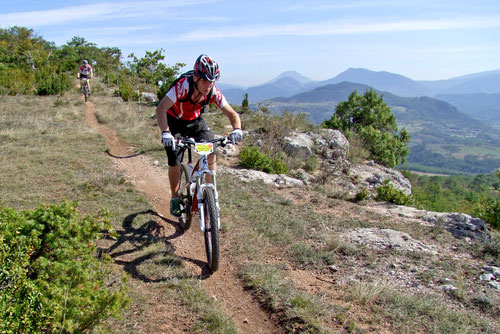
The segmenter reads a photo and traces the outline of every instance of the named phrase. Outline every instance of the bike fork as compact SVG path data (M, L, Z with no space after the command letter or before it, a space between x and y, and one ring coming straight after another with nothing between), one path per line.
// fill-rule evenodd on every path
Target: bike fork
M198 199L198 204L199 218L200 228L202 232L205 232L204 219L205 219L204 214L204 203L201 195L202 193L203 188L208 187L210 187L214 189L215 199L216 210L218 230L221 230L220 212L220 208L218 198L218 193L216 189L211 185L202 185L199 190Z
M218 230L221 230L220 210L220 209L218 197L218 193L216 189L214 189L215 197L216 212L217 216L217 220Z

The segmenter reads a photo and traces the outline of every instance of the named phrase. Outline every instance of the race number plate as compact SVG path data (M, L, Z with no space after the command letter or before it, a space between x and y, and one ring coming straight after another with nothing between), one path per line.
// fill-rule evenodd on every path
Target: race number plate
M212 153L213 149L213 144L211 143L203 143L201 144L196 144L195 147L195 152L199 153L200 154L207 154Z

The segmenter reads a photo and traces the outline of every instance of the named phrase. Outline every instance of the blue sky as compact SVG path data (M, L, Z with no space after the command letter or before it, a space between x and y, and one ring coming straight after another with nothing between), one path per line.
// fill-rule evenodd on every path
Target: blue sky
M73 36L80 36L100 47L119 47L125 56L133 52L138 57L146 52L164 48L167 64L186 63L186 71L201 52L212 56L221 66L221 82L249 86L263 83L288 70L294 70L314 80L323 80L331 78L351 67L396 73L418 80L438 80L483 71L500 69L500 0L406 0L355 0L347 1L325 0L289 1L279 0L167 0L125 1L112 0L92 1L51 0L47 1L0 0L0 28L7 28L16 25L31 28L45 39L61 45L71 40Z

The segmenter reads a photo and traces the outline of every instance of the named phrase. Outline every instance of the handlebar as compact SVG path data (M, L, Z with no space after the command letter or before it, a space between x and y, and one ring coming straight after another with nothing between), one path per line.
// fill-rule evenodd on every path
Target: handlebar
M220 146L223 147L232 142L229 138L230 137L221 137L206 141L196 142L194 138L188 137L183 137L177 134L175 137L176 141L176 145L179 147L190 146L194 146L195 144L206 143L216 143Z

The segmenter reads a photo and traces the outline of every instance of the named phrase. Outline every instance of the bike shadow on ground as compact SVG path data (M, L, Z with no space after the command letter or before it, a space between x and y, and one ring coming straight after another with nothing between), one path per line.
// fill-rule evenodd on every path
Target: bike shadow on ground
M158 151L157 150L157 149L142 150L142 151L132 154L124 156L119 156L111 153L109 149L109 148L105 150L106 154L111 157L117 159L127 159L132 158L146 154L148 152Z
M113 259L115 263L122 266L126 272L134 278L147 283L167 282L176 279L193 277L192 275L184 274L170 276L158 277L158 274L149 274L141 269L141 265L154 260L158 256L167 257L167 260L162 260L160 265L170 266L174 267L182 265L182 261L190 262L199 267L202 272L199 277L202 279L208 278L210 274L207 263L202 261L181 256L175 254L176 250L171 241L172 240L181 236L185 233L178 222L167 218L152 210L147 210L131 214L124 218L122 226L123 230L117 231L118 238L114 239L110 237L105 238L109 242L114 242L108 247L99 247L98 254L106 253ZM138 217L149 215L159 218L166 223L174 227L174 232L169 235L165 235L165 228L157 221L152 218L136 227L136 221ZM140 255L147 247L159 242L163 243L165 247L163 251L150 251Z
M107 155L113 158L118 159L127 159L137 157L145 154L145 152L140 152L125 156L119 156L112 154L107 148L106 153Z

